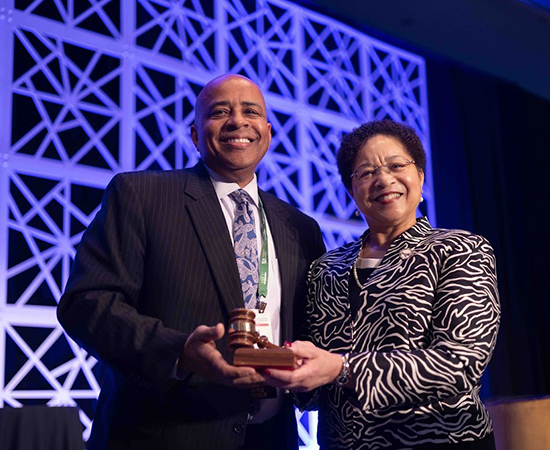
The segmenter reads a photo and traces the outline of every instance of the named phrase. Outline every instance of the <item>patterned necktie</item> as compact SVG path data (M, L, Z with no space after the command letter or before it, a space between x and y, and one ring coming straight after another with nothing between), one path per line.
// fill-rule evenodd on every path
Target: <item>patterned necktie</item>
M249 309L256 308L259 271L258 251L254 217L252 209L250 207L250 198L246 191L240 189L229 194L230 198L236 203L236 212L233 227L235 255L240 276L245 307Z

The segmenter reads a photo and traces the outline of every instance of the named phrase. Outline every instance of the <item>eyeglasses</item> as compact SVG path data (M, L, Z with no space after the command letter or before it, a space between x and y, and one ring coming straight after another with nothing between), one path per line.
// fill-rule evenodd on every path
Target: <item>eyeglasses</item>
M356 171L351 174L350 178L354 179L358 182L362 182L371 180L375 176L379 174L381 169L384 169L386 173L394 175L402 172L406 170L409 165L415 164L415 160L407 160L403 158L395 158L390 163L383 165L379 166L375 166L365 165L359 167Z

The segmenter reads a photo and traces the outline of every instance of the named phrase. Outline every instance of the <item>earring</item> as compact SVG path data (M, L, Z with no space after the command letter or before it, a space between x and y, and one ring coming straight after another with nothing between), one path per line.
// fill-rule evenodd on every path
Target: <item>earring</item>
M424 200L423 193L423 189L421 192L420 202L423 202Z

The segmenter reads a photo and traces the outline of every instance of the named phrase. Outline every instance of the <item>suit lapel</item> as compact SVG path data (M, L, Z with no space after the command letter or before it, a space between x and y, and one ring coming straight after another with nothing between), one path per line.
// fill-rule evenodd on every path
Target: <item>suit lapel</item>
M203 164L199 162L190 172L185 188L185 192L192 200L187 203L188 212L195 227L196 232L212 271L212 275L220 293L223 302L228 312L234 309L244 307L239 275L237 267L234 250L217 195Z
M279 269L281 281L281 313L282 321L281 328L283 332L283 337L288 338L292 335L293 320L292 322L293 309L292 309L295 291L296 279L298 272L298 267L299 245L295 228L292 226L290 214L281 206L280 201L273 196L260 190L260 195L265 208L266 215L274 243L279 265Z

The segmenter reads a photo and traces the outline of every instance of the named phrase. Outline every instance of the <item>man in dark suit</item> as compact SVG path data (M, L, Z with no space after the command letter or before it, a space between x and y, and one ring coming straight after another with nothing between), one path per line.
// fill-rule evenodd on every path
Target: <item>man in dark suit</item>
M269 147L271 136L264 100L259 88L247 78L228 74L210 81L197 98L191 136L202 159L194 168L184 170L136 172L116 175L106 189L100 211L83 236L69 281L58 307L59 321L71 337L107 366L88 449L274 449L297 448L297 431L290 396L271 391L267 400L251 399L252 389L263 385L266 380L260 371L228 364L224 324L230 311L243 306L243 287L233 244L232 224L237 213L232 192L238 189L246 191L252 211L255 223L258 248L267 251L268 263L264 270L268 275L262 298L274 341L291 340L298 324L305 295L305 280L309 264L325 251L319 228L315 221L284 202L258 189L254 171Z

